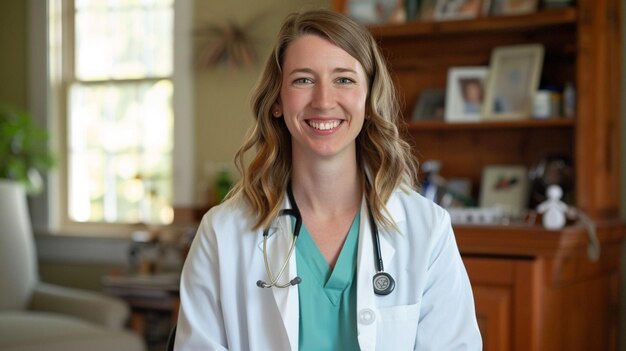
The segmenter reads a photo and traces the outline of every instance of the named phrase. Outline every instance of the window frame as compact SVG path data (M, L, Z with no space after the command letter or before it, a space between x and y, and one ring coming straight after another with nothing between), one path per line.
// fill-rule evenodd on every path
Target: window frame
M69 216L68 185L68 167L69 147L67 143L68 131L68 116L67 100L71 81L77 81L62 75L73 74L73 49L73 32L57 28L51 29L50 16L61 16L63 21L70 20L70 26L74 29L73 0L29 0L29 47L30 51L29 82L29 107L40 124L50 131L50 145L57 158L57 167L45 176L45 192L31 200L31 210L35 232L89 236L100 236L127 237L137 230L143 230L150 225L95 222L73 222ZM193 207L195 203L194 186L194 154L192 45L193 1L174 1L173 72L168 78L174 87L173 103L174 123L174 148L172 152L172 187L172 207L177 208ZM54 49L60 50L65 62L63 65L54 55ZM137 79L136 81L154 81L159 77Z

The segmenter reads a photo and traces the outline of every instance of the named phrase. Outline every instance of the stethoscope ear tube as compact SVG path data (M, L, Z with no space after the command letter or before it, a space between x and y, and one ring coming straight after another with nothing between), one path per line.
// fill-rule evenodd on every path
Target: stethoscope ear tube
M273 287L284 288L297 285L301 282L301 278L297 276L292 279L288 282L280 285L278 281L283 274L289 262L290 257L292 256L298 239L302 224L302 220L301 215L296 203L291 188L290 183L287 188L288 197L292 208L290 209L283 209L279 212L279 216L284 215L295 217L296 221L291 244L286 258L276 276L273 275L268 261L267 250L267 238L269 234L269 228L266 228L263 232L263 252L265 268L270 281L269 283L259 279L255 284L260 288L269 288Z
M259 279L255 284L260 288L270 288L275 286L281 288L285 288L291 286L297 285L301 282L301 278L297 276L285 284L279 284L278 281L283 274L289 262L289 259L292 255L296 246L298 235L294 235L290 247L287 257L283 263L281 267L276 276L273 275L268 261L267 250L267 244L268 230L264 230L263 235L263 244L264 262L265 266L270 282L268 283ZM284 211L288 213L286 209Z

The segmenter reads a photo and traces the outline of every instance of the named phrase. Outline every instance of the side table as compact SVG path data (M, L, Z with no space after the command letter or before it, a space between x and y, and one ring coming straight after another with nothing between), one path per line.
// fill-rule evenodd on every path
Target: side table
M159 273L157 274L113 275L104 276L102 279L103 290L108 293L119 297L125 300L129 305L131 309L131 313L130 326L136 333L144 337L149 344L153 338L146 334L153 331L147 329L147 317L151 314L169 315L169 321L167 328L164 332L164 337L167 338L167 331L175 325L178 317L179 303L179 291L180 273Z

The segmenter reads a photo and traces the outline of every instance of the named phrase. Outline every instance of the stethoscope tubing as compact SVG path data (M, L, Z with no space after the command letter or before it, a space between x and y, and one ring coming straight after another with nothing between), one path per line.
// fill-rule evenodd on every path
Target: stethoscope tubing
M293 216L296 220L291 244L286 258L276 276L273 275L269 264L267 252L267 239L269 235L269 227L263 231L263 253L265 266L270 282L268 283L261 280L257 281L256 285L261 288L269 288L273 287L284 288L297 285L301 282L301 278L298 276L288 282L280 285L278 281L283 274L293 254L300 232L302 224L302 218L291 188L291 184L287 185L287 193L291 209L283 209L279 211L279 215L286 215ZM392 292L395 287L395 282L392 276L388 273L384 272L384 268L378 229L370 207L368 205L368 215L371 227L371 231L374 250L375 262L377 272L373 278L373 286L375 294L380 295L386 295Z
M384 266L382 257L382 253L380 247L380 241L377 224L374 219L373 214L369 206L368 207L368 214L370 222L371 228L372 241L374 246L375 256L375 261L377 272L384 272Z
M302 224L302 218L290 185L288 184L287 189L287 193L291 209L283 209L279 211L279 216L284 215L293 216L296 220L296 221L293 233L293 238L287 256L287 258L283 263L277 275L274 277L268 261L267 248L267 239L269 235L269 228L266 228L263 232L263 254L265 267L270 281L269 283L259 280L257 282L257 286L264 288L276 287L285 288L297 284L302 280L297 276L286 284L279 284L278 281L283 274L289 262L289 259L292 255L299 237Z
M267 288L275 286L281 288L285 288L289 286L294 285L293 280L288 283L284 284L278 284L278 280L282 275L286 268L289 262L288 259L284 261L278 273L274 278L272 271L269 265L268 258L267 254L264 254L264 262L266 270L270 279L269 283L262 282L261 280L257 281L257 286ZM291 257L296 246L297 240L299 235L294 232L294 237L290 246L287 257ZM266 247L268 234L266 229L263 234L263 252L266 253L268 248Z

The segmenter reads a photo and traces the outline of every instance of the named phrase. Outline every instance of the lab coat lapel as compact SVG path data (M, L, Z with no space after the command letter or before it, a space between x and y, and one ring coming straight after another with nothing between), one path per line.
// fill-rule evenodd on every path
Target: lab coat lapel
M292 350L298 350L299 322L299 303L298 290L297 286L285 288L272 287L272 292L283 323ZM290 247L293 236L291 228L291 216L281 216L270 229L267 241L267 251L268 261L273 275L276 276L284 262ZM290 258L287 267L279 280L278 284L283 284L294 278L297 274L295 251ZM261 240L258 246L261 251L263 250L263 241ZM271 278L267 277L264 280L269 283Z
M357 317L358 341L361 350L375 350L377 338L377 325L376 318L381 317L376 315L377 297L373 290L373 279L374 275L377 271L375 263L374 249L372 231L372 223L370 222L366 200L364 197L361 207L361 224L358 247L357 280ZM395 254L395 249L387 239L387 235L401 235L397 233L388 234L379 227L379 237L381 253L385 267L389 267ZM393 195L387 205L387 209L395 221L403 221L401 208L394 203L398 200Z

